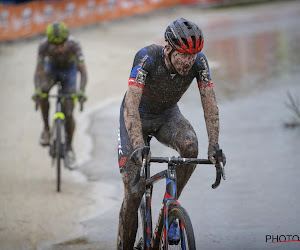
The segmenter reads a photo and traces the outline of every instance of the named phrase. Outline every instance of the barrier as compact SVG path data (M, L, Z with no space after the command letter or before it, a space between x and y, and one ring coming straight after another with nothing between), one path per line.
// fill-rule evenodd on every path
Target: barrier
M195 4L212 5L230 4L233 3L243 3L256 2L260 2L265 0L181 0L182 4Z
M0 41L6 41L24 38L37 34L44 33L47 26L50 22L57 21L64 21L69 27L82 26L107 20L119 18L136 14L141 14L156 9L168 6L183 4L221 4L231 2L258 1L260 0L66 0L62 1L53 2L41 1L35 1L17 5L0 5Z
M24 38L37 34L43 33L49 23L58 20L63 21L70 27L81 26L98 22L105 20L109 20L131 15L144 13L159 8L179 4L182 0L68 0L64 1L54 2L36 1L18 5L0 5L0 41L6 41Z
M228 2L228 0L186 0L182 0L182 3L185 4L208 4L217 3L221 3ZM232 0L229 0L230 1Z

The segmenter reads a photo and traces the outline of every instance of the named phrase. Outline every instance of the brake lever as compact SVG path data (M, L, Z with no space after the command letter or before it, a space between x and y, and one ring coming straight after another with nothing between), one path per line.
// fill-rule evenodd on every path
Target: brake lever
M218 149L215 154L214 157L216 160L216 166L215 164L216 170L216 180L214 184L212 184L212 188L215 189L220 185L221 179L222 177L224 181L226 179L225 174L224 165L223 167L222 160L222 149Z
M146 158L144 158L143 161L140 171L140 177L143 177L144 173L144 171L146 164Z
M220 162L220 167L222 171L221 173L223 180L226 180L225 171L225 169L222 162Z
M222 169L221 168L216 166L216 179L214 184L212 184L212 188L215 189L220 185L222 173Z
M139 169L138 170L135 178L131 183L132 186L135 186L144 175L145 169L147 162L147 158L150 151L150 147L146 146L143 148L142 155L143 160L142 162L142 166L138 166Z
M138 168L135 178L131 183L132 186L135 186L139 181L141 177L143 177L144 170L145 168L146 160L144 157L143 161L142 166L138 166Z

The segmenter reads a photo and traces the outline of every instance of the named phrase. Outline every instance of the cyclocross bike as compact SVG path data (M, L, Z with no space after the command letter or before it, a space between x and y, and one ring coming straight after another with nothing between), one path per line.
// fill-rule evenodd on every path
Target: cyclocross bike
M49 146L50 146L49 153L52 158L52 167L55 161L56 163L56 168L57 172L56 177L56 184L57 192L60 192L61 188L61 161L64 160L64 165L67 169L68 167L66 154L67 150L67 139L65 119L65 115L62 110L62 102L66 99L73 99L76 103L79 97L75 94L62 94L62 86L60 82L57 83L58 89L58 94L54 95L43 93L42 98L57 98L56 105L56 109L54 115L54 119L51 134ZM80 111L84 110L83 109L83 105L84 104L80 103ZM38 109L38 105L36 105L36 110Z
M191 164L213 164L207 159L186 158L176 157L151 157L149 162L146 161L150 148L148 147L144 147L143 152L143 163L132 185L136 185L140 178L146 178L146 190L139 207L138 214L138 225L134 249L144 250L145 249L162 249L166 250L171 249L196 249L195 241L192 224L188 214L185 209L181 206L177 200L177 194L176 190L177 184L176 168L178 165ZM152 220L151 205L153 186L157 181L164 179L166 179L166 190L163 202L163 212L159 221L158 221L154 234L152 230ZM222 151L220 148L214 156L217 162L216 165L216 180L212 187L214 189L218 187L221 181L221 176L225 181L225 175L224 168L222 164ZM150 177L150 162L163 163L168 163L168 168ZM179 231L178 237L175 239L170 239L168 238L172 223ZM121 239L118 231L118 249L121 249Z

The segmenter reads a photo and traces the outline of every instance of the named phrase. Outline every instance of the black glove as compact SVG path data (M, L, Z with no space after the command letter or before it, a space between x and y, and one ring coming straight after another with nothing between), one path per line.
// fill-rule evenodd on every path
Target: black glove
M209 143L208 150L208 158L215 166L216 162L216 158L215 160L214 156L216 153L216 152L219 148L219 144L217 143ZM222 151L222 161L224 167L226 164L226 157L224 153Z
M131 155L130 158L136 165L140 166L142 165L143 157L143 151L145 154L144 149L146 147L138 146L138 148L137 146ZM150 150L149 149L148 154L148 155L144 156L148 158L146 159L149 160L151 153L150 155Z
M79 90L77 94L78 98L78 100L80 103L84 103L87 99L87 98L83 90Z

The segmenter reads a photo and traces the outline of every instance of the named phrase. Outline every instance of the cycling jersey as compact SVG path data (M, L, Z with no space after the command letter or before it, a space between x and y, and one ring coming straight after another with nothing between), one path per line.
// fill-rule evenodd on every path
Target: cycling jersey
M69 36L67 40L65 42L65 50L61 53L55 49L53 48L58 45L49 43L46 37L43 39L39 46L38 52L39 58L38 60L44 61L46 57L56 69L65 69L73 66L74 61L76 63L82 62L85 60L84 59L81 47L79 43L74 37L70 36Z
M148 139L150 134L161 143L177 151L181 157L192 158L196 158L198 154L198 140L195 132L192 126L189 122L181 113L177 104L180 99L192 82L194 78L196 78L200 92L204 113L209 116L208 127L208 133L212 138L218 130L218 112L213 88L213 83L210 76L209 67L205 55L199 51L191 69L183 76L177 73L172 74L165 61L167 54L164 53L164 47L157 45L150 45L140 50L135 57L129 79L130 90L132 94L128 99L124 98L120 109L120 113L118 141L118 152L119 168L124 185L124 198L120 212L120 219L119 223L123 247L127 249L132 249L135 237L132 233L135 228L137 210L140 203L141 198L145 191L145 180L141 178L139 182L133 188L132 183L137 175L137 167L131 156L137 146L149 145ZM176 169L177 179L177 195L179 197L195 168L195 164L189 164L184 167L179 167ZM142 93L139 105L139 118L136 109L128 111L131 108L136 108L136 102ZM130 119L139 120L140 118L141 125L135 126ZM130 86L136 86L133 88L141 88L143 91L137 91ZM131 232L128 228L132 228Z
M171 74L166 65L164 59L164 47L157 45L150 45L140 50L135 57L129 79L129 85L134 85L143 88L143 92L139 109L141 113L149 114L150 113L160 113L173 107L180 99L192 82L195 77L198 83L198 87L213 87L213 83L210 76L209 68L206 57L202 52L198 53L193 66L187 75L183 76L179 74Z

